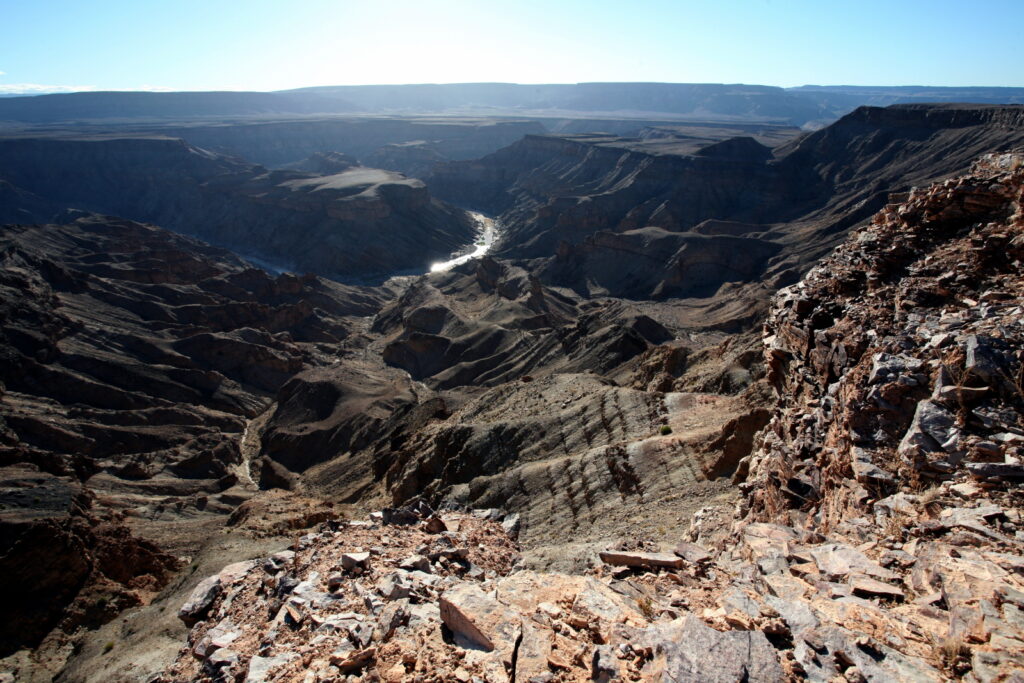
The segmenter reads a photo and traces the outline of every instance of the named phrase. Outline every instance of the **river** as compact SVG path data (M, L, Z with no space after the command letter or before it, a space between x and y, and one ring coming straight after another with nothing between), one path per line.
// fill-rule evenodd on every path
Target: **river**
M477 224L477 234L473 244L458 252L449 260L435 263L430 266L430 272L443 272L474 259L479 258L487 254L495 243L497 236L497 230L494 219L477 212L468 212Z

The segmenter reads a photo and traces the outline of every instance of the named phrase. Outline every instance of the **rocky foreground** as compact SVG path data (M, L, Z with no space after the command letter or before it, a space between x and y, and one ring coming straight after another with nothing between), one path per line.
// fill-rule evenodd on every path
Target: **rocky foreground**
M896 198L800 283L779 293L765 328L765 354L777 395L770 423L733 475L744 494L733 515L712 507L695 515L688 537L670 549L625 543L600 553L601 564L584 576L528 572L516 563L517 518L492 511L434 513L423 504L377 514L367 521L330 523L266 559L234 564L199 582L178 615L193 628L176 661L160 680L612 681L616 680L737 681L1023 680L1024 667L1024 520L1019 485L1024 479L1024 277L1024 158L999 154L982 159L968 175Z

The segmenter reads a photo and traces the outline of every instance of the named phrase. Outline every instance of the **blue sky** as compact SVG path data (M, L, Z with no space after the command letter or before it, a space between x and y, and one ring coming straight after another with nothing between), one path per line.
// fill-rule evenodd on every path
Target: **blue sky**
M527 83L570 83L588 81L737 82L787 86L807 84L1024 86L1024 51L1021 47L1024 0L922 1L745 0L693 1L520 0L499 3L488 0L294 0L287 2L264 0L0 0L0 93L66 89L274 90L315 85L495 81Z

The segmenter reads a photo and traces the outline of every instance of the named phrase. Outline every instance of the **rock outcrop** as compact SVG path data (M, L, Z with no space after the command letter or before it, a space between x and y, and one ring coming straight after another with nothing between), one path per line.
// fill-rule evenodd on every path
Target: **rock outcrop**
M777 651L761 631L734 630L723 633L670 605L670 573L623 580L607 576L577 576L516 571L516 547L486 510L444 514L421 521L414 511L403 510L406 521L381 525L380 521L339 523L300 538L293 548L260 560L232 566L198 583L181 616L190 620L200 605L204 618L195 624L175 663L158 681L196 680L347 680L508 681L722 680L777 681L785 674ZM709 669L708 651L721 658Z
M780 399L757 448L737 473L748 496L740 511L750 523L741 531L780 613L802 629L836 620L827 632L794 633L795 657L812 680L854 664L869 679L872 674L906 680L964 676L972 680L1006 680L1024 670L1021 566L1024 541L1019 493L1024 441L1024 396L1021 392L1024 282L1024 156L1006 154L983 157L969 174L899 196L800 283L780 292L765 328L768 372ZM871 657L841 661L844 640Z

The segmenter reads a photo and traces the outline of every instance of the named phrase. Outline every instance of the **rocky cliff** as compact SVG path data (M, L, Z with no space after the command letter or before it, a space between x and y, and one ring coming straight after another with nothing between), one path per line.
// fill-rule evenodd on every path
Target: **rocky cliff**
M780 399L754 453L737 473L748 496L739 511L759 534L760 579L775 596L810 603L812 618L803 627L823 622L823 613L842 627L819 641L808 630L794 652L811 678L855 664L863 676L927 679L946 676L976 680L1010 680L1022 670L1021 586L1021 447L1024 443L1024 396L1021 392L1021 326L1024 157L1007 154L984 157L969 174L899 196L797 285L780 292L765 328L766 360ZM844 640L872 658L843 661ZM811 542L798 537L809 532L820 536Z
M0 176L22 194L3 193L3 213L19 220L47 221L52 214L41 215L35 202L20 203L26 197L41 197L49 209L55 206L79 208L150 222L225 246L285 268L317 272L343 278L356 278L424 268L433 260L442 259L472 239L474 224L464 212L432 199L422 183L391 172L359 167L322 177L295 171L270 172L259 166L194 147L179 139L146 137L55 137L0 138Z
M721 300L743 296L750 307L763 309L772 288L787 284L840 241L848 229L884 206L886 194L965 170L976 156L994 149L1004 149L1024 142L1024 116L1020 107L979 107L964 105L904 105L885 109L862 107L827 128L769 150L751 137L722 140L680 153L675 143L661 138L634 140L597 135L532 136L480 160L438 165L427 182L438 196L497 215L505 231L499 254L514 258L546 258L538 273L545 284L570 287L580 293L619 296L708 298L726 284ZM683 237L665 233L698 233Z

